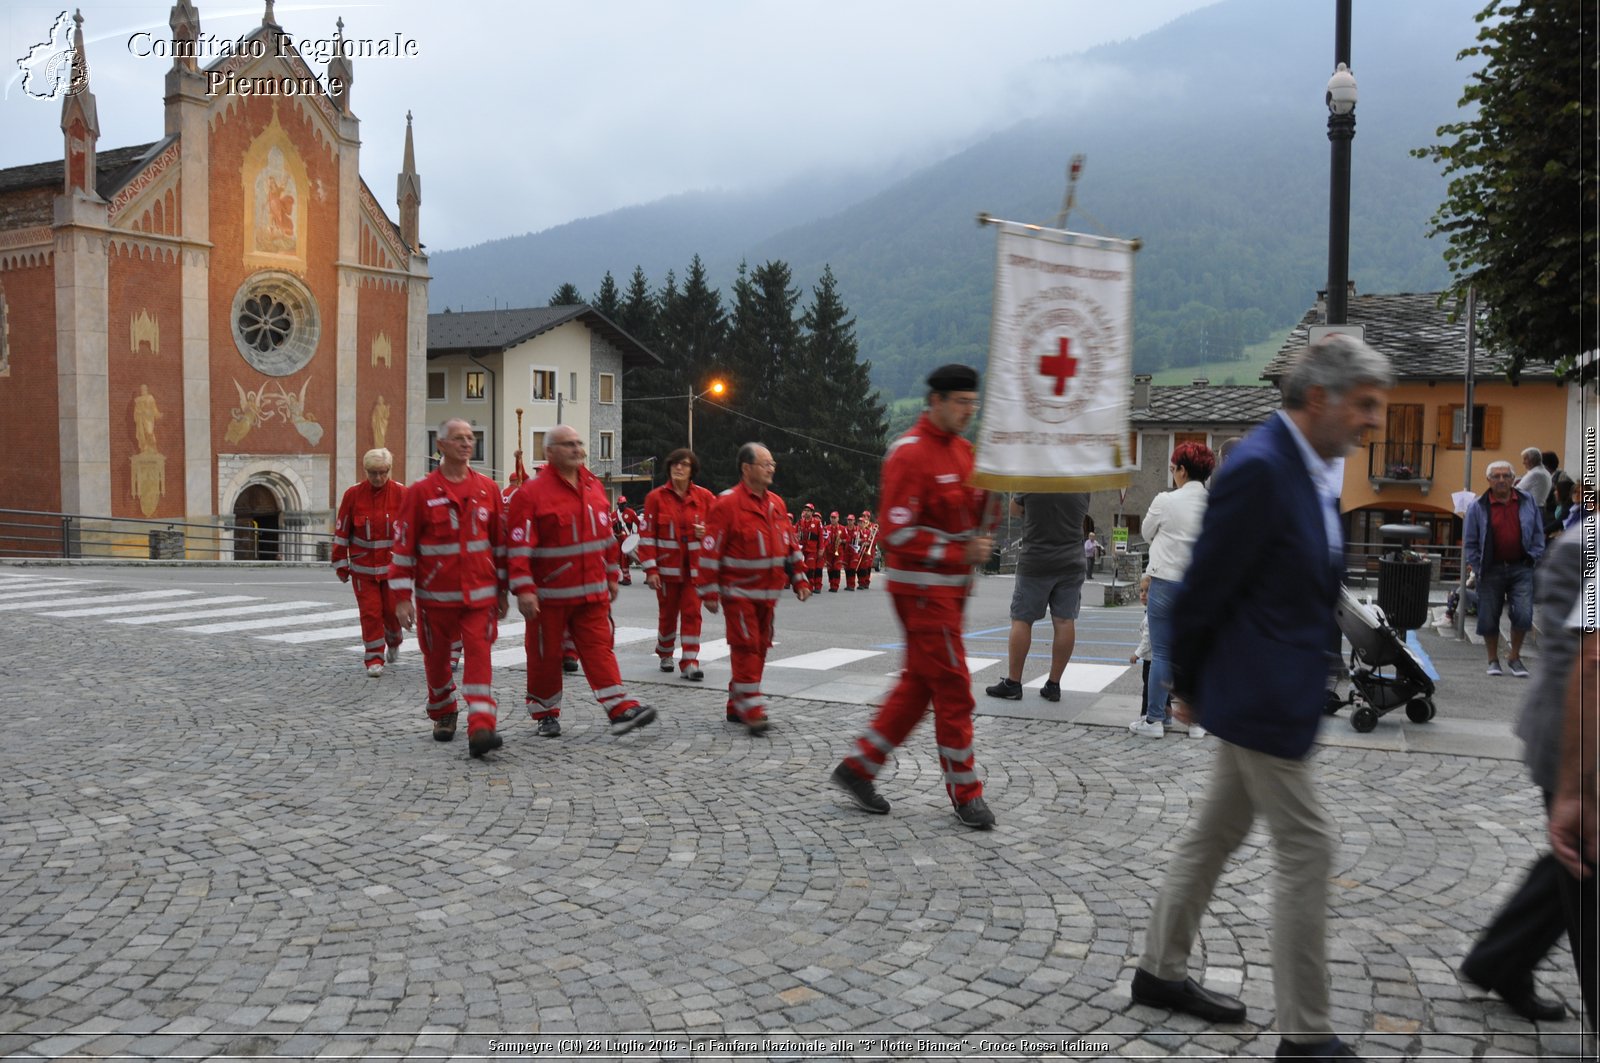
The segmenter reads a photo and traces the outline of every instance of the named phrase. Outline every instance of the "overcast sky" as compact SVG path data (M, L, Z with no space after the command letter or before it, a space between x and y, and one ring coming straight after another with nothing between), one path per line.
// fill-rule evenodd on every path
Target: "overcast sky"
M786 0L535 0L525 3L395 0L381 4L275 4L277 22L308 46L331 37L340 16L348 39L414 41L415 57L356 59L352 103L362 123L362 175L392 214L407 109L414 114L418 169L423 179L422 239L436 251L527 232L688 190L758 188L819 172L882 169L937 157L1029 114L1039 92L1029 70L1036 61L1144 33L1212 0L813 0L802 5ZM170 59L137 55L146 32L165 41L170 0L89 0L81 5L103 150L155 140L163 134L163 78ZM28 0L1 3L0 167L60 158L59 102L28 98L17 79L16 60L47 35L62 6ZM203 32L231 41L259 25L264 5L197 1Z

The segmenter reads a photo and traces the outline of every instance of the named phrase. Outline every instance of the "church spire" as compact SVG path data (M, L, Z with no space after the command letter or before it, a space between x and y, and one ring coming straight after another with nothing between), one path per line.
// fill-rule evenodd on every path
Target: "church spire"
M329 61L327 73L330 94L335 95L338 108L345 115L351 114L351 88L353 81L353 65L347 53L343 34L344 24L341 16L336 21L336 45L335 54Z
M80 9L74 15L74 26L71 79L63 100L61 126L65 140L65 191L69 193L76 189L96 196L96 144L99 133L96 100L89 86L89 70L82 27L84 20Z
M198 12L191 0L178 0L171 8L169 17L173 46L172 52L174 68L193 72L197 71L197 44L200 33L200 21Z
M412 128L412 114L408 109L402 172L398 175L397 194L402 239L408 247L414 251L420 249L419 230L419 214L421 198L421 187L420 176L416 173Z
M265 0L265 8L261 24L265 27L276 27L277 25L274 10L274 0Z

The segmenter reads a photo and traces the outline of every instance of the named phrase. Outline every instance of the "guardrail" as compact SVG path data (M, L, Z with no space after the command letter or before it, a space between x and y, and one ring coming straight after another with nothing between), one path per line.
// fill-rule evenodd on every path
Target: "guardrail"
M332 533L299 526L273 527L254 521L242 524L140 519L0 508L0 557L89 559L328 561L332 553Z

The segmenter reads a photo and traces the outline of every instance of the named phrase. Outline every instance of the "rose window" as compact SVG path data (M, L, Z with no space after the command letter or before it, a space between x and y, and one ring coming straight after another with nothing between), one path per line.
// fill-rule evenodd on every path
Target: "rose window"
M309 290L299 278L291 274L277 271L263 271L248 278L235 295L232 308L233 335L236 347L243 358L259 371L271 376L286 376L301 370L315 354L320 334L320 318L316 303Z

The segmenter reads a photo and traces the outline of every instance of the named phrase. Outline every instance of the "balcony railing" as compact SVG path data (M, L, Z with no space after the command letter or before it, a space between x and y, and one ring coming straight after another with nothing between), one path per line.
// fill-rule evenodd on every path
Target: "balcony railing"
M1368 447L1368 477L1375 491L1380 491L1385 484L1417 486L1424 495L1428 494L1433 479L1436 445L1417 442L1389 442L1372 442Z

